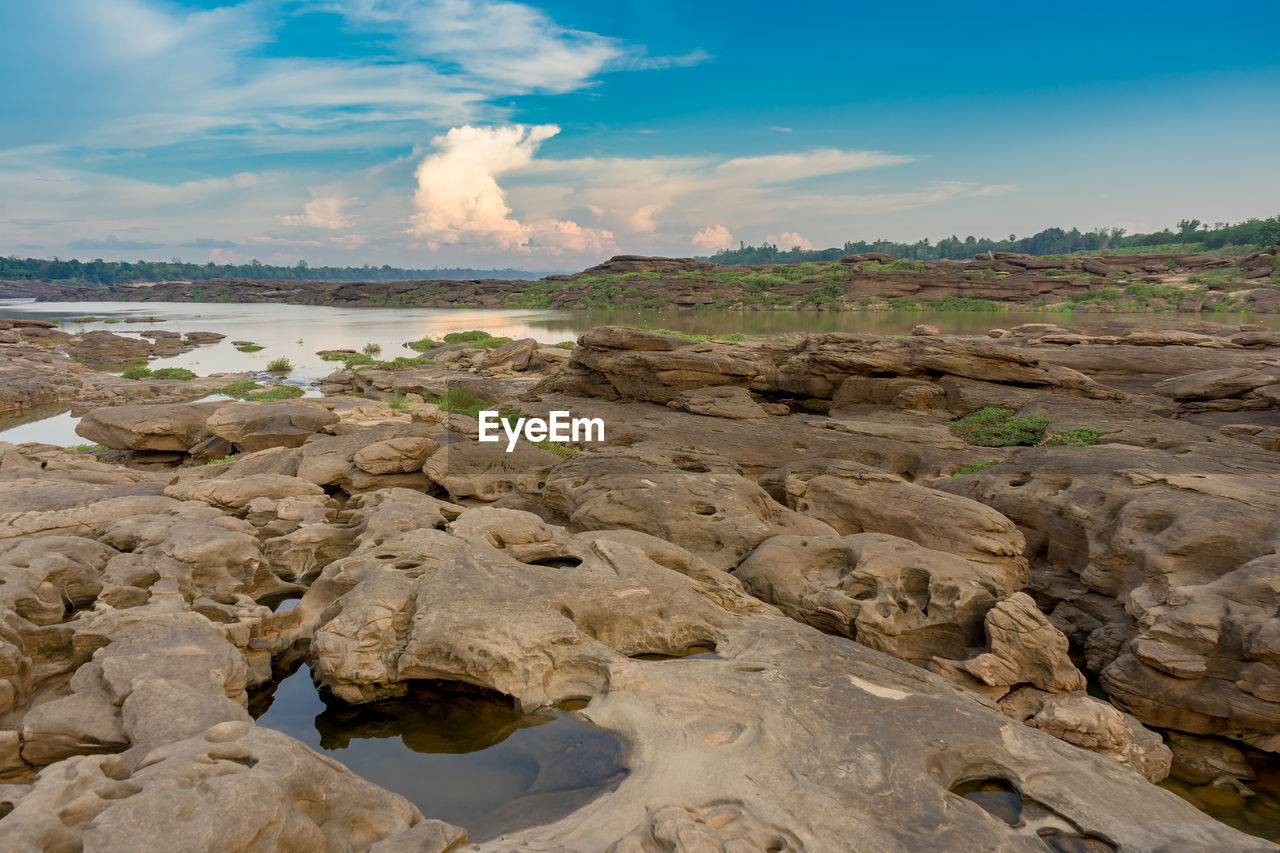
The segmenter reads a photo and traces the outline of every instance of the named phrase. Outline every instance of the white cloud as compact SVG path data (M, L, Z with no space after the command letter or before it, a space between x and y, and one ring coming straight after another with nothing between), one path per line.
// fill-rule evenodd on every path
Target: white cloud
M793 248L798 248L802 250L811 250L815 248L813 243L798 233L792 232L785 232L780 234L767 236L764 241L777 246L783 250L789 250Z
M526 126L519 125L499 128L458 127L431 141L436 150L424 159L416 171L417 189L413 198L417 212L412 218L411 234L424 238L430 247L461 244L479 249L522 252L575 253L601 252L612 248L613 236L609 231L582 226L573 221L545 217L524 222L512 216L505 192L499 185L496 177L528 165L542 142L560 132L555 125Z
M1014 184L998 184L979 187L971 192L971 195L978 197L997 197L1018 191L1018 186Z
M710 251L714 252L726 249L732 246L734 239L729 230L722 225L709 226L697 232L690 241L693 245L700 246Z
M343 205L356 199L345 199L332 196L317 196L304 204L302 215L292 215L281 217L282 222L289 225L308 226L334 230L347 227L352 223L342 212Z

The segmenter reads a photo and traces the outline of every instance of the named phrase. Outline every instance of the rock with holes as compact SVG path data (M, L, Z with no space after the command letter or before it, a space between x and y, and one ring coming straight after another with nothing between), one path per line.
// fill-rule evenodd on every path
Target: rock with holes
M771 498L763 489L740 474L740 468L710 452L645 442L625 448L606 448L576 455L558 464L546 477L543 501L567 518L575 529L625 528L643 531L678 545L723 568L733 568L764 539L779 534L828 535L834 532L827 524L791 510Z
M833 459L812 459L787 465L759 477L759 484L782 504L827 523L842 535L866 532L884 533L908 539L927 548L980 562L1004 564L1020 586L1025 577L1026 562L1022 555L1026 541L1013 522L990 507L970 499L911 483L890 472L853 462Z
M926 548L901 538L874 532L840 537L778 536L765 540L734 572L752 594L781 608L787 614L827 632L837 634L905 660L925 663L934 656L961 657L984 641L983 623L988 611L999 600L1018 590L1024 579L1020 572L999 564L981 563Z
M76 756L48 769L21 795L6 797L13 810L3 818L6 847L13 850L80 849L119 853L129 851L175 849L175 814L180 814L180 849L211 852L364 850L376 842L405 831L422 822L421 813L402 798L368 782L279 732L256 727L247 721L222 722L197 735L173 741L131 761L118 756Z
M455 498L474 498L485 501L495 501L509 494L523 477L539 482L548 470L560 461L560 457L520 440L511 452L507 452L505 442L459 441L442 446L429 457L423 467L423 472Z

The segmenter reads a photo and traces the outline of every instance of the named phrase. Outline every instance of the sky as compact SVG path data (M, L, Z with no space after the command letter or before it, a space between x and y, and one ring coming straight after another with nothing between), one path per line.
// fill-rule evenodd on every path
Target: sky
M1274 44L1274 0L1160 4L981 2L722 2L718 0L561 0L528 3L468 0L2 0L0 9L0 255L118 260L179 258L192 261L577 270L617 254L703 255L744 242L823 248L854 240L1028 235L1049 226L1157 230L1189 217L1212 223L1280 214L1280 52Z

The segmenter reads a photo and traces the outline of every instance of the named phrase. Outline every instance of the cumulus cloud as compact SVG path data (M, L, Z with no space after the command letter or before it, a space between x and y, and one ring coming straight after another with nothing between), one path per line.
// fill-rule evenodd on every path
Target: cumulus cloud
M733 243L733 237L729 230L722 225L709 226L697 232L691 239L692 245L700 246L710 251L714 252L729 248Z
M417 188L413 199L417 212L412 218L410 233L425 239L430 247L461 244L476 248L526 252L535 249L551 253L589 253L612 248L613 234L609 231L582 226L571 220L544 218L523 222L515 217L497 177L529 165L542 142L560 132L556 125L516 126L485 128L467 126L455 128L431 141L436 151L425 158L416 171Z
M286 225L307 226L335 230L347 227L351 224L349 219L344 215L342 209L345 204L356 199L345 199L332 196L317 196L303 205L303 214L282 216L281 221Z
M765 238L765 242L775 245L784 250L789 250L793 248L797 248L808 251L815 248L812 242L796 232L784 232L777 235L771 235Z

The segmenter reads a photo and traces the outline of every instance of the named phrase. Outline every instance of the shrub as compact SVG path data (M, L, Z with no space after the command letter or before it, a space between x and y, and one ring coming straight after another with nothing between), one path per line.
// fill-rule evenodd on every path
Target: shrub
M443 342L449 344L469 343L494 337L487 332L480 330L470 330L472 331L454 332L444 335Z
M121 378L133 380L138 380L150 377L151 372L146 366L132 366L123 371Z
M190 380L196 378L197 374L190 370L183 368L168 367L166 368L161 368L150 371L151 378L163 379Z
M1047 435L1043 443L1049 445L1081 447L1095 445L1100 436L1107 434L1112 431L1091 427L1081 427L1067 431L1051 433Z
M213 465L227 464L234 461L234 453L220 458L211 460L206 464Z
M490 337L470 342L470 348L479 349L495 349L511 342L513 339L509 337Z
M100 451L109 449L105 445L97 444L78 444L67 446L65 449L73 451L82 452Z
M293 370L294 366L290 360L286 357L281 357L275 359L268 363L267 370L273 372L289 372Z
M863 262L860 266L863 272L871 273L882 272L913 272L922 273L927 272L927 266L923 262L906 259L901 259L882 264L874 261Z
M298 398L304 395L303 389L297 386L289 385L282 385L268 389L247 394L244 399L251 401L262 402L280 401Z
M564 341L551 345L555 348L565 349L570 350L574 349L576 345L576 341Z
M888 304L891 309L896 311L903 310L920 310L921 306L913 300L905 297L897 297L889 300Z
M366 355L372 357L380 355L382 351L381 346L375 343L368 343L362 347L361 352Z
M927 304L929 310L948 311L980 311L984 312L1003 311L1002 307L999 303L989 300L965 297L948 296Z
M1040 444L1051 419L1047 417L1015 416L1013 412L1002 408L986 407L952 423L950 430L970 444L992 447Z
M979 462L962 468L951 476L953 478L967 475L987 469L999 464L1003 460L997 459L993 459L983 462Z
M406 346L411 349L420 352L424 352L439 346L439 344L430 338L424 338L419 340L407 343Z

